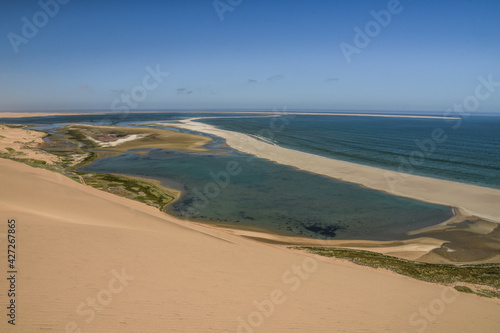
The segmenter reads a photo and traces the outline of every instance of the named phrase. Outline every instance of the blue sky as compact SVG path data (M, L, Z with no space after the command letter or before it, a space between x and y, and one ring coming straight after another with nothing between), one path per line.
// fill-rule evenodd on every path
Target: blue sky
M293 109L425 111L443 111L473 95L479 83L479 75L500 82L500 0L444 0L402 0L386 26L373 31L368 45L358 49L347 62L340 45L346 43L355 47L355 26L365 31L366 25L375 20L371 13L388 9L390 1L319 0L315 1L291 0L219 0L220 6L227 6L221 20L212 0L156 1L71 0L66 4L61 4L53 17L39 13L42 9L38 1L18 0L0 1L0 111L31 110L113 110L112 103L122 96L138 96L130 110L159 109L250 109L271 110L275 107ZM143 95L143 80L148 74L147 66L170 74ZM478 105L477 112L500 112L500 87ZM24 16L31 25L38 19L38 32L32 36L23 34ZM43 4L57 0L42 0Z

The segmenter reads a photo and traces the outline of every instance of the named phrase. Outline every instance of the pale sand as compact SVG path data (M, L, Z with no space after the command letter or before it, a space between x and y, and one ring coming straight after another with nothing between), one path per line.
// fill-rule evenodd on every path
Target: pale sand
M3 222L0 232L2 272L0 282L0 300L2 307L1 332L64 332L67 324L72 321L85 332L237 332L238 318L246 318L257 310L254 303L269 299L273 291L282 290L284 302L275 306L274 313L268 317L254 315L251 319L264 321L253 332L415 332L427 324L426 332L498 332L500 325L499 309L500 301L463 294L442 293L445 287L410 279L391 272L358 266L341 260L314 256L298 251L246 239L212 227L177 220L151 207L79 184L61 175L0 158L0 182L2 190L0 212ZM7 218L17 218L17 324L15 330L7 326L6 312L7 292L6 223ZM105 303L90 321L87 307L81 308L82 316L76 312L79 304L97 296ZM134 278L123 283L114 281L112 270L121 271ZM292 273L293 266L302 264L309 257L310 272ZM419 308L435 306L427 319L419 313Z
M478 218L468 216L466 213L462 212L459 208L454 208L454 217L437 225L427 227L407 232L411 236L434 231L438 231L449 230L455 228L455 224L468 220L475 223L470 224L466 229L462 229L473 233L486 235L491 233L498 227L498 223L491 221L492 222L481 220Z
M213 126L188 120L184 120L175 126L219 136L227 140L228 145L240 151L279 163L344 181L359 184L366 187L399 196L411 198L427 202L460 208L467 216L474 215L500 224L500 190L467 184L391 171L333 159L276 146L262 141L245 134L219 129Z
M410 260L417 260L432 251L441 247L446 242L438 239L427 237L423 237L399 241L379 241L357 240L329 240L313 239L301 237L285 236L267 233L260 231L255 231L233 228L235 227L229 227L225 229L229 233L273 244L287 244L295 246L309 246L332 247L340 247L375 252Z
M96 143L101 147L115 147L121 144L143 138L147 135L139 135L133 134L123 138L117 139L114 141L106 142L95 139L89 136L86 138Z

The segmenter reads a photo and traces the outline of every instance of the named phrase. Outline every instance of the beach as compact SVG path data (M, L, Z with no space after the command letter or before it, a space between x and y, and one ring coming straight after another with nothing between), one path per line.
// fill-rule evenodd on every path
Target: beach
M387 271L358 266L341 260L321 257L271 244L265 244L230 234L220 229L175 219L151 207L79 184L61 175L0 158L0 176L2 187L9 191L2 195L0 210L5 218L16 219L18 231L18 323L15 331L26 332L42 329L48 332L108 332L112 331L129 332L145 331L156 332L188 331L193 332L286 332L293 330L314 332L331 331L380 331L415 332L424 327L430 332L496 332L500 323L498 317L498 300L481 298L474 295L456 294L447 287L418 281ZM9 328L5 319L0 325L2 332ZM1 251L0 260L6 263L6 251ZM2 229L2 244L6 243L6 229ZM7 281L3 279L0 288L7 290ZM3 293L2 304L7 299Z

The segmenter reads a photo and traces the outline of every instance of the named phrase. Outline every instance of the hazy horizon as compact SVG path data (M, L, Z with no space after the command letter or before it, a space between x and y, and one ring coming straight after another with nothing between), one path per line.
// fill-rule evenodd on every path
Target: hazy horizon
M232 108L224 109L220 108L214 109L205 108L201 109L141 109L128 111L125 113L174 113L178 112L201 113L250 113L254 112L285 113L299 113L303 112L316 113L325 113L379 114L418 115L430 115L456 117L461 115L453 112L449 114L445 111L429 110L431 111L413 110L402 111L394 110L346 110L324 109L292 109L276 107L272 109L252 109ZM93 109L62 109L58 110L50 109L44 110L0 110L0 118L2 113L38 113L42 114L47 113L61 114L68 113L96 113L119 114L120 112L111 110ZM488 112L475 112L468 115L464 115L464 117L473 116L500 116L500 111L494 111Z

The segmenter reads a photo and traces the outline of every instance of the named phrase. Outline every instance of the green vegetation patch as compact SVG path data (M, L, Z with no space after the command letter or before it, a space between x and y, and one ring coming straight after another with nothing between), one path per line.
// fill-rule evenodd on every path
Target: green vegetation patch
M24 152L20 151L18 151L10 147L6 147L5 150L7 150L9 156L10 155L14 157L17 156L27 155ZM4 153L3 153L4 155L6 154Z
M68 141L72 143L72 141L83 144L81 148L85 149L96 148L97 146L95 143L88 139L87 138L85 134L81 131L77 129L69 128L71 129L67 129L64 133L68 136Z
M47 162L42 160L35 159L29 158L31 159L16 159L16 161L20 161L27 164L34 166L48 165L47 164Z
M87 185L124 197L136 200L158 208L161 210L168 204L176 199L175 193L171 193L157 185L149 182L123 176L110 174L93 174L87 173L81 175Z
M87 156L80 162L76 165L71 167L70 170L75 170L91 163L98 158L98 154L94 152L89 152Z
M0 152L0 158L8 158L31 166L45 169L62 174L78 182L83 182L87 185L124 197L129 198L156 207L161 210L168 204L177 199L179 195L178 191L168 189L156 184L152 181L142 180L130 177L108 174L95 174L81 173L74 171L91 163L97 159L120 153L115 151L91 151L99 146L87 138L90 136L103 135L121 137L129 134L128 130L100 128L90 130L86 128L74 126L62 128L53 134L49 134L44 137L49 139L48 144L44 147L45 151L60 158L53 165L41 160L18 157L24 154L8 147L6 152ZM13 127L25 127L21 126L9 126Z
M9 154L4 153L0 153L0 158L4 158L9 159L27 164L31 166L37 167L44 166L48 166L47 162L42 160L35 159L29 158L18 158Z
M488 289L483 289L475 291L467 287L461 286L454 287L459 291L468 292L467 289L481 296L492 297L500 297L500 264L455 265L425 263L408 260L367 251L337 248L315 247L296 247L296 249L305 250L322 256L346 259L354 263L371 267L387 269L402 275L429 282L445 284L468 283L478 286L488 286L496 289L496 292Z

